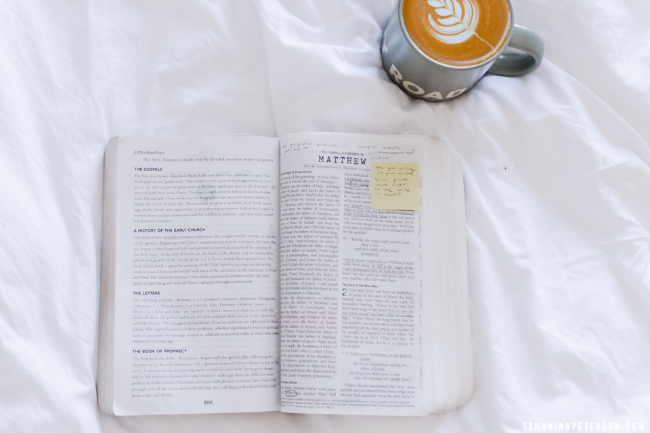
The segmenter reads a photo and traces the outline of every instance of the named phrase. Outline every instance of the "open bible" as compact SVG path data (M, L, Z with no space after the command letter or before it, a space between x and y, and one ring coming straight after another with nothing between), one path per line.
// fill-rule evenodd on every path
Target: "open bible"
M421 415L453 409L471 399L473 387L463 175L461 163L446 144L425 137L322 133L298 133L275 138L248 136L202 137L121 137L110 140L105 156L98 382L98 403L103 412L118 415L175 414L275 411L324 414Z

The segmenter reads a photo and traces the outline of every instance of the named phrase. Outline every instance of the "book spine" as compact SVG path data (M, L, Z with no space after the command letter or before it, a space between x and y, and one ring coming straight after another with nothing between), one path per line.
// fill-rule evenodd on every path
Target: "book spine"
M97 390L99 407L104 413L113 414L114 338L115 299L116 223L117 166L117 150L119 138L115 137L110 140L105 152L104 163L104 187L102 233L99 318L98 367Z

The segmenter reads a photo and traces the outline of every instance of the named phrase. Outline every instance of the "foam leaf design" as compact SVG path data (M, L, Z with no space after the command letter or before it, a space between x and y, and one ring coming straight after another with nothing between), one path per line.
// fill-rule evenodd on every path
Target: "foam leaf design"
M449 44L456 44L464 42L474 35L479 19L479 11L475 0L428 0L428 5L434 8L434 17L430 13L428 16L431 27L427 29L434 37L442 42Z

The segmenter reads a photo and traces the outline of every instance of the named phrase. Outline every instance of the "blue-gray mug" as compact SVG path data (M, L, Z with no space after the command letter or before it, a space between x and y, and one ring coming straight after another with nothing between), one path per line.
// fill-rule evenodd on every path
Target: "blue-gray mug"
M521 26L515 25L510 0L506 0L509 26L502 36L503 41L499 49L486 58L468 66L447 63L426 54L413 39L407 30L403 14L404 2L425 0L400 0L395 11L390 17L382 39L381 52L383 65L391 80L410 96L429 101L443 101L452 99L462 95L474 86L485 73L506 76L520 76L533 71L540 66L544 51L544 43L537 34ZM424 11L428 16L428 21L423 17L425 26L432 26L427 31L438 39L447 41L453 38L466 40L470 37L478 37L473 33L481 19L477 11L477 2L486 0L427 0L431 10Z

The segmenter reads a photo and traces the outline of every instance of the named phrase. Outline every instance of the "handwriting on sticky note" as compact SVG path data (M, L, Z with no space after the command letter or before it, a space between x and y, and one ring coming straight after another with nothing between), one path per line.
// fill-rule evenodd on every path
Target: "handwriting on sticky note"
M420 186L419 163L371 162L371 186L372 208L377 209L404 210L420 210Z

